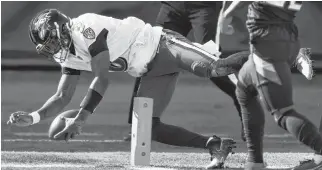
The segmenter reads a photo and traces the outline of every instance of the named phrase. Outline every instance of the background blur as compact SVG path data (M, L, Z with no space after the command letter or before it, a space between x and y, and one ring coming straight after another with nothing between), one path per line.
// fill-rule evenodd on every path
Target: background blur
M91 12L111 16L118 18L123 18L129 16L135 16L140 18L149 23L154 24L157 15L159 11L160 2L156 1L150 2L125 2L85 2L87 1L79 2L47 2L43 1L35 2L12 2L1 2L1 33L2 37L1 41L2 47L1 52L2 66L11 66L35 64L45 65L52 65L53 63L46 61L35 54L35 46L29 41L28 32L28 25L33 15L42 10L48 8L56 8L62 11L71 17L76 17L81 14ZM298 14L296 19L300 32L300 39L303 47L310 47L315 56L322 55L322 2L305 2L302 9ZM228 36L222 34L222 46L225 51L233 51L247 49L247 45L248 41L247 32L245 28L245 20L247 8L245 8L236 13L233 23L236 31L235 34Z
M78 151L83 150L113 151L128 150L130 145L119 143L76 143L71 144L38 142L33 140L47 139L47 134L48 125L52 119L27 128L19 128L6 125L6 121L11 113L18 110L33 111L38 108L55 92L60 75L59 66L35 54L35 47L30 41L28 35L28 25L33 15L46 8L57 8L71 17L75 17L86 12L91 12L121 18L129 16L135 16L153 24L159 11L160 2L74 2L29 2L25 2L1 2L1 64L2 68L1 77L2 94L1 109L1 126L2 150L10 151L15 150L65 151L69 149ZM240 122L236 111L230 98L211 84L209 80L199 78L190 74L185 73L181 76L172 100L162 119L166 123L178 125L193 131L210 134L228 135L235 138L242 145L238 148L245 151L245 145L240 140ZM97 109L97 113L90 117L82 135L77 139L122 139L123 135L128 133L127 117L134 79L130 77L125 73L111 73L111 85ZM296 19L300 32L300 38L302 42L302 47L310 47L316 60L320 59L317 63L321 69L322 49L322 2L305 2L303 8ZM295 74L293 78L294 84L294 97L297 109L318 125L321 116L322 104L322 75L317 75L314 80L309 81L299 74ZM287 148L284 141L295 141L285 131L276 126L271 116L267 113L266 129L267 145L271 150L286 151L307 151L307 148L301 147L296 143L287 143ZM231 36L222 35L222 45L225 52L230 52L248 49L245 25L246 8L237 13L233 21L236 32ZM88 88L92 75L86 72L81 79L71 103L64 110L78 108ZM173 151L171 147L158 144L152 149L161 148ZM15 139L24 139L14 143Z

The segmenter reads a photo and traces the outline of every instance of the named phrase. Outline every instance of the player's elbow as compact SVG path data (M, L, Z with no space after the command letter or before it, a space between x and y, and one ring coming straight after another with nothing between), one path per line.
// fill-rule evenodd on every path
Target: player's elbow
M63 105L65 106L70 103L71 99L72 99L73 93L69 92L59 92L55 94L55 97L59 100L60 100Z

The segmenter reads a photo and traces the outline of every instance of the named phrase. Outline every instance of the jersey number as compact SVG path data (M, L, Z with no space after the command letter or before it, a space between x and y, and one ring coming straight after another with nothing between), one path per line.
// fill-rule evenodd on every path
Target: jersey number
M126 59L125 59L121 57L119 59L118 57L115 61L110 63L110 66L109 70L115 72L122 72L126 71L128 67L128 63L127 63Z
M302 6L302 1L266 1L267 4L281 8L293 11L300 11L300 10Z

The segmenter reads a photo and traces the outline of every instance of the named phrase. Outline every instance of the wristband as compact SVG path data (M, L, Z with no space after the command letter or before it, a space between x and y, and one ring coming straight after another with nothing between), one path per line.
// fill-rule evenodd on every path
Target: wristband
M102 98L102 96L96 91L92 89L89 89L86 95L86 96L83 100L80 106L82 108L92 113L93 113L95 109L100 102Z
M32 124L35 124L39 122L40 121L40 117L39 113L35 111L36 112L33 112L29 114L33 119Z

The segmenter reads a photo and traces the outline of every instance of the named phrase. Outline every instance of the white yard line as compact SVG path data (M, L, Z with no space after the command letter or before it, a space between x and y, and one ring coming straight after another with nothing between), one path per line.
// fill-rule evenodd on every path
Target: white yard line
M4 139L0 141L5 142L59 142L61 141L57 141L46 139ZM73 140L68 141L71 142L79 142L96 143L120 143L125 141L121 140L81 140L75 139Z
M264 137L267 138L273 138L271 139L276 138L292 138L294 137L290 134L286 134L288 133L284 134L264 134ZM214 135L214 134L221 137L230 137L230 136L229 134L225 134L211 133L203 133L203 135L210 136Z
M2 163L1 166L3 168L93 168L96 166L85 164L65 164L55 163L37 164L30 164L12 163Z
M120 140L93 140L73 139L75 140L70 140L69 143L84 143L82 142L91 143L123 143L126 141ZM61 141L57 141L46 139L4 139L0 141L3 142L63 142ZM276 140L268 140L264 142L266 143L279 143L283 142L283 138ZM299 142L295 140L288 140L287 143L290 144L298 144ZM242 142L244 141L238 140L234 140L237 142Z
M48 133L38 132L17 132L12 134L15 134L13 135L20 136L28 136L26 137L31 136L29 137L36 136L48 136ZM97 133L85 133L87 132L83 133L82 132L81 136L103 136L103 134Z

